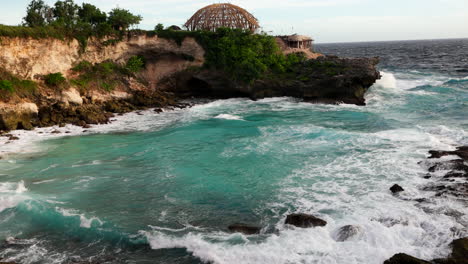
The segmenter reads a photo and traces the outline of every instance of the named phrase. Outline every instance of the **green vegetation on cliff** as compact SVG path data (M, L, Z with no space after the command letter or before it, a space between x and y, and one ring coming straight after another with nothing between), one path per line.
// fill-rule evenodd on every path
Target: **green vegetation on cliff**
M121 65L114 62L109 61L93 64L87 61L82 61L72 69L77 75L77 77L72 79L71 83L79 87L82 92L93 89L103 90L109 92L113 90L119 85L124 86L128 83L128 77L136 77L136 73L140 71L144 68L145 64L144 60L140 57L134 56L127 61L125 65Z
M16 96L21 98L30 97L34 96L36 94L37 86L35 82L28 80L23 80L17 77L1 68L0 69L0 99L4 100L8 100L13 97Z
M170 29L164 30L150 31L146 32L149 36L156 35L159 37L173 40L180 45L185 38L190 37L195 38L205 51L205 68L226 72L234 81L248 83L265 76L268 73L278 74L290 71L292 66L306 59L300 54L296 54L284 55L277 44L274 37L264 34L254 34L249 31L245 31L237 29L219 28L216 32L206 31L175 31Z

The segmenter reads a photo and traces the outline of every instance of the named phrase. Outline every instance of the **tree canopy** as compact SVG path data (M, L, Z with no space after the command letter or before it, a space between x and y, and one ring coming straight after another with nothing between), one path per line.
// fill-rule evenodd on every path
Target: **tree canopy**
M52 9L47 5L45 4L43 0L32 0L28 6L26 11L27 13L25 17L23 18L25 26L34 27L44 26L52 21L53 13Z
M141 22L142 18L140 15L134 15L127 10L118 8L114 8L109 14L108 21L115 30L123 30L123 31L127 30L130 26L138 24Z
M94 5L88 3L84 3L80 6L72 0L60 0L55 3L53 7L48 6L43 0L32 0L27 8L27 13L23 20L23 25L30 27L36 27L51 26L64 28L70 31L82 31L89 32L94 31L95 34L99 36L110 34L113 29L115 32L128 30L132 26L139 24L143 18L139 15L134 15L129 11L124 9L118 8L113 9L107 14Z

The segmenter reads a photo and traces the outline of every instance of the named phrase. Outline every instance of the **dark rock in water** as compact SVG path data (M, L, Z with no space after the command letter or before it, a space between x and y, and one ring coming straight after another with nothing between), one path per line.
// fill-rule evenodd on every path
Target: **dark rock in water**
M390 189L390 191L393 193L398 193L404 191L404 189L402 187L397 184L393 185Z
M437 259L433 261L434 263L441 264L468 264L468 237L467 237L455 240L451 243L452 251L452 252L448 258L444 259Z
M154 112L158 113L162 113L163 111L163 110L159 108L155 108L157 109L154 109Z
M87 124L85 124L81 127L87 129L91 128L91 125Z
M248 235L259 234L261 229L260 227L243 224L233 224L228 227L229 231L234 232L242 233Z
M52 134L58 134L62 133L58 130L55 130L50 133Z
M451 260L457 261L454 263L468 263L468 236L464 238L458 239L453 241L452 244L452 253L450 257Z
M312 215L305 214L301 213L297 214L292 214L288 215L286 219L285 224L293 225L297 227L306 228L320 226L324 226L328 223L327 222Z
M455 159L457 160L451 160L443 162L438 162L429 168L429 172L434 172L440 170L452 170L463 171L468 172L468 166L464 164L464 160L460 159Z
M9 140L19 140L19 137L15 136L11 136L10 135Z
M324 56L316 59L306 61L297 65L287 74L271 75L249 83L243 83L231 79L229 74L213 69L204 69L187 71L176 74L163 85L169 91L186 98L194 97L209 98L220 98L245 97L255 100L270 97L278 97L287 96L299 98L309 102L334 104L343 103L365 105L364 93L381 77L376 68L379 58L339 58L335 56Z
M455 240L451 243L452 251L448 258L438 259L434 259L431 263L442 264L468 264L468 237L467 237Z
M468 161L468 146L460 146L454 151L442 151L430 150L428 153L432 155L428 158L430 159L435 158L440 158L444 156L452 155L456 155L463 159L463 160Z
M419 259L403 253L398 253L400 254L395 254L394 256L384 262L384 264L430 264L430 262Z
M355 238L362 234L362 229L360 226L352 225L347 225L345 226L344 226L335 231L334 235L334 239L339 242L343 242L350 239Z

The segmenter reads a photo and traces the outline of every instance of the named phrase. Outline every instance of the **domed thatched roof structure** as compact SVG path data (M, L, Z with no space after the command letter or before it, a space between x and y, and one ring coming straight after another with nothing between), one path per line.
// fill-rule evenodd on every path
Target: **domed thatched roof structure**
M254 31L259 28L258 20L246 10L234 5L227 3L223 3L221 4L213 4L205 7L199 10L185 23L185 27L189 30L193 31L196 30L204 30L215 31L217 28L224 27L236 29L241 29Z

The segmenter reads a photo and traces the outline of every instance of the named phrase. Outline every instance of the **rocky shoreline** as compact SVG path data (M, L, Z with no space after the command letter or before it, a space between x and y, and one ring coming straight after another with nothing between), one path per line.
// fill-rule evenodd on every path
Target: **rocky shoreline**
M432 203L431 199L436 200L442 198L447 198L454 199L468 206L468 146L461 146L452 151L429 150L430 157L425 161L419 163L428 168L428 172L423 179L431 180L421 190L434 193L433 198L413 199L423 208L426 203ZM454 240L451 244L452 252L446 259L422 260L406 254L400 253L395 255L383 264L468 264L468 237L458 239ZM443 213L456 219L464 214L455 210L449 210ZM404 192L404 188L396 184L390 188L391 192L397 195L402 192Z

